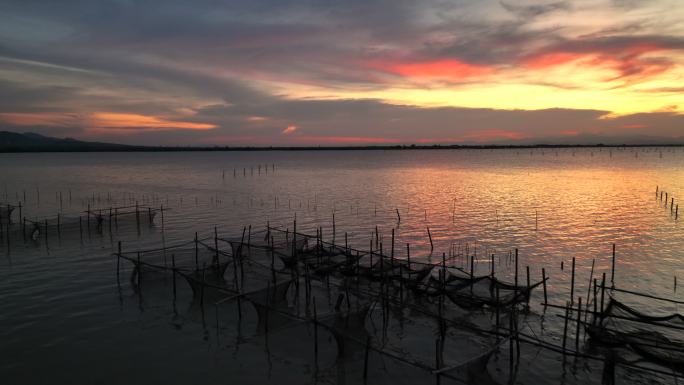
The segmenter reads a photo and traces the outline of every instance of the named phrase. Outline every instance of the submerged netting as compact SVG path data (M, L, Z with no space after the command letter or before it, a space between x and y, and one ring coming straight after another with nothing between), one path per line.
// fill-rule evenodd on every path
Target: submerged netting
M487 384L487 362L499 346L499 314L497 310L495 329L492 312L470 312L471 308L492 305L498 288L501 304L511 297L514 304L532 288L509 285L487 277L473 277L462 270L440 265L404 261L372 252L368 253L323 243L319 239L285 232L248 232L238 238L229 240L216 237L194 241L173 247L136 252L123 252L116 255L134 265L132 281L139 283L142 277L158 274L185 278L193 292L192 307L204 311L204 306L212 305L222 312L235 310L239 320L246 304L252 306L257 333L307 330L294 325L315 325L329 333L337 346L337 355L340 360L357 360L369 351L425 371L429 374ZM441 339L439 363L435 364L435 339ZM489 318L490 326L483 326L483 318ZM312 337L301 335L301 339Z
M11 233L11 237L16 240L31 241L47 240L48 236L52 237L67 238L82 237L87 234L96 233L113 232L121 228L129 228L136 225L139 231L142 226L153 226L162 211L148 206L127 207L100 209L93 209L81 212L71 213L60 213L55 215L40 217L28 217L16 218L6 230L7 235ZM5 218L4 212L1 218Z
M235 285L223 279L227 269L235 264L232 257L221 251L207 247L202 241L198 240L174 246L151 250L115 253L119 259L133 263L133 268L130 281L138 285L144 276L164 274L178 274L184 278L193 290L194 295L198 298L205 293L210 296L214 289L222 291L216 294L214 298L220 298L221 294Z
M684 370L684 340L681 336L684 332L684 316L677 313L665 316L656 316L645 314L611 297L605 310L596 316L592 324L587 327L592 338L602 343L612 346L628 346L643 357L676 369L680 371Z
M10 204L4 203L0 203L0 222L3 223L11 223L13 220L12 214L18 206L15 206Z
M423 268L414 273L415 278L410 283L414 291L433 296L445 293L450 300L461 307L471 309L485 306L494 307L510 306L528 301L532 290L543 283L542 281L529 285L517 285L501 281L494 277L488 276L473 276L461 269L453 267L444 268L438 265Z

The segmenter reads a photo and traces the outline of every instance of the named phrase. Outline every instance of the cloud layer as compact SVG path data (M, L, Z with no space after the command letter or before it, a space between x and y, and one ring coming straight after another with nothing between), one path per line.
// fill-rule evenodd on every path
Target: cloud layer
M619 138L628 136L675 137L684 135L682 114L684 69L684 3L677 0L642 2L597 0L540 2L359 0L331 2L257 0L232 2L163 0L140 2L121 0L93 1L7 1L0 5L0 128L141 144L276 144L447 143L492 142L597 135Z

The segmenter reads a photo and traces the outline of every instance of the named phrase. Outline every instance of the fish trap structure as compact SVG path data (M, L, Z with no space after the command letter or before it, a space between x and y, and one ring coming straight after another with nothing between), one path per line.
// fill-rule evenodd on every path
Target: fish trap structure
M21 206L22 208L21 202L17 205L12 204L2 202L4 203L0 203L0 223L5 224L11 224L13 221L13 213L16 211L21 211ZM21 217L21 214L18 215Z
M563 354L603 362L603 383L615 383L615 369L617 365L630 369L674 379L675 383L684 373L684 316L676 312L668 314L652 314L638 307L647 307L651 309L676 308L684 302L671 299L619 288L614 285L607 286L605 272L600 283L596 278L589 290L592 294L583 308L581 298L574 304L568 301L565 306L544 303L544 305L565 312L557 315L565 321L561 347L547 342L540 342L545 347ZM586 347L591 349L580 350L581 329L585 331L588 338ZM574 329L575 345L574 349L565 342L570 339L569 329ZM640 305L628 304L634 301ZM602 354L596 356L597 351Z
M156 218L161 217L162 225L164 212L170 210L163 207L155 208L148 206L135 205L127 206L87 209L86 211L70 214L58 213L52 216L36 217L21 216L19 222L15 221L5 224L5 228L2 234L7 240L16 242L37 241L43 240L47 242L50 237L83 239L84 235L95 234L112 233L121 228L137 228L138 233L143 226L153 227Z
M268 227L263 232L245 228L239 238L219 238L216 230L213 238L198 238L183 244L158 249L116 253L118 275L121 261L126 261L133 265L131 280L135 291L145 290L144 280L160 275L172 278L174 296L183 281L192 291L192 308L203 312L210 304L217 308L217 324L219 308L233 308L238 321L243 318L247 303L256 315L255 332L260 335L293 329L299 324L316 329L313 341L318 362L319 333L329 333L335 342L338 360L354 362L363 360L363 379L373 370L367 362L377 355L417 370L424 376L453 381L491 383L486 367L492 355L508 345L511 358L519 353L518 306L526 303L532 290L541 284L521 285L503 282L492 276L475 276L470 272L446 265L446 260L436 264L393 258L374 248L364 251L322 241L321 232L313 235ZM225 330L225 326L217 326L217 330Z
M638 355L643 359L669 368L684 375L684 317L681 313L661 314L650 314L617 298L617 294L626 298L632 297L647 298L651 301L656 301L662 308L664 303L680 305L684 302L611 287L599 286L602 292L600 306L598 310L591 312L592 320L584 325L593 342L612 350L627 349ZM608 298L604 306L603 293L606 289Z

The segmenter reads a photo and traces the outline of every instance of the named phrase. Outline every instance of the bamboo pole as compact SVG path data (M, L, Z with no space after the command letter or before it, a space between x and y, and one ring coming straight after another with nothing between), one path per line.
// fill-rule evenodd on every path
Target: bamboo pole
M569 311L571 305L570 301L567 301L566 304L565 314L564 321L564 328L562 342L562 349L564 356L566 353L566 344L568 327Z
M176 276L176 271L175 254L172 254L172 272L173 290L174 300L175 300L177 295Z
M195 260L196 270L199 270L198 257L198 234L199 233L195 232L194 242L195 256Z
M579 351L580 330L581 320L582 299L582 297L579 297L578 300L577 316L576 327L575 351Z
M544 302L545 307L548 303L547 294L547 290L546 277L545 268L542 268L542 278L543 286Z
M363 374L364 384L366 383L368 372L368 367L369 353L371 345L371 338L369 335L366 339L366 346L364 358L364 365Z
M616 245L614 242L612 245L612 257L611 276L611 284L613 288L615 285L615 274L616 254Z
M574 302L574 295L575 275L575 270L576 260L574 256L572 259L571 282L570 293L570 303L573 304Z
M120 271L120 267L121 249L121 241L118 241L118 245L117 262L117 282L119 281Z

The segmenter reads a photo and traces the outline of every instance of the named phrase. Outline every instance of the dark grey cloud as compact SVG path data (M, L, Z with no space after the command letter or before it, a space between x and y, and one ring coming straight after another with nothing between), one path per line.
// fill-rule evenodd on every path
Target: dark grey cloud
M558 1L544 4L522 5L501 1L500 3L503 8L517 16L525 19L529 19L544 15L553 12L571 9L571 3L568 1Z

